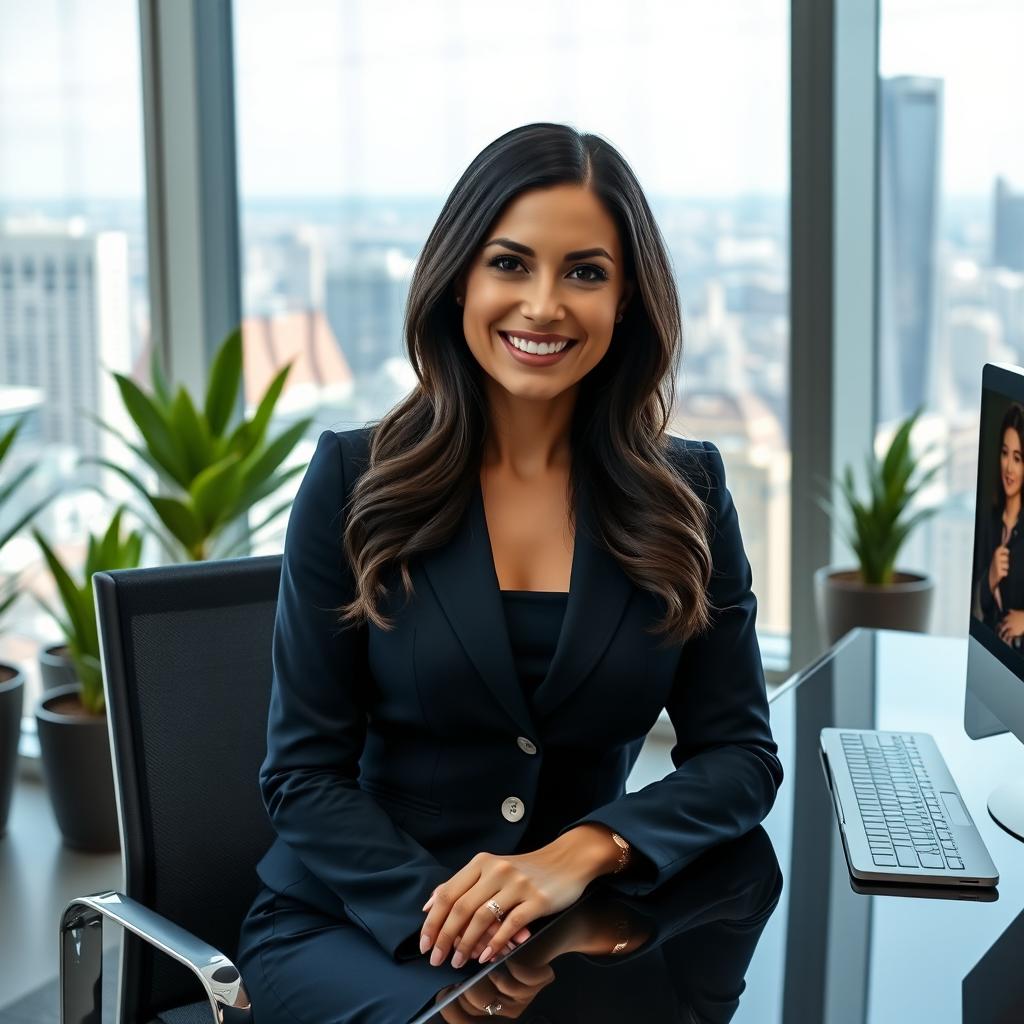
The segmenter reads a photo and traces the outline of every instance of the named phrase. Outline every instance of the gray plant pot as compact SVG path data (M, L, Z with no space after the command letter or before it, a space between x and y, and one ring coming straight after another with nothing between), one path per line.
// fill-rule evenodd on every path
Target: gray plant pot
M77 683L44 693L39 699L35 711L44 779L65 845L75 849L96 852L114 851L120 848L110 749L106 714L92 715L84 711L78 698L82 688Z
M24 697L25 676L17 666L0 662L0 838L5 834L17 770L20 730Z
M814 577L817 618L821 637L829 647L852 629L860 627L927 632L935 584L928 574L895 571L893 584L883 585L861 583L857 569L843 569L827 566L816 570Z
M49 691L64 686L77 685L78 681L74 666L67 654L67 645L62 641L40 648L38 656L43 691Z

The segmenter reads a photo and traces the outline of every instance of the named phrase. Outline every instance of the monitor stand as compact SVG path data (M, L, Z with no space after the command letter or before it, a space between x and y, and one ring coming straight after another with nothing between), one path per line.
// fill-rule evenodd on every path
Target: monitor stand
M1000 786L990 794L987 805L991 817L1005 830L1020 840L1024 842L1024 782L1014 781Z

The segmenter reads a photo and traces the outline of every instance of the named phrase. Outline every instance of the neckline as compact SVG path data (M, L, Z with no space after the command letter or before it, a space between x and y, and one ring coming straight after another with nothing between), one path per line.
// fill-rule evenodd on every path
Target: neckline
M557 597L564 598L569 596L569 592L554 592L550 591L528 590L504 589L499 588L499 592L503 595L509 595L539 597Z
M577 572L577 554L580 548L579 535L581 507L588 500L585 492L586 482L582 483L576 515L577 519L574 533L570 572L569 591L561 592L505 590L501 588L494 560L493 549L487 524L486 511L483 498L483 490L479 472L475 473L473 500L482 530L490 572L494 588L500 597L506 594L526 594L533 595L546 594L569 598Z

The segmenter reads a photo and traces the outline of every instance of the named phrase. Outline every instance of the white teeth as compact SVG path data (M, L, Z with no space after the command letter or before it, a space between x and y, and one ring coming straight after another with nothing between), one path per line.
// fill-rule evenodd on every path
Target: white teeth
M539 343L533 341L529 341L510 334L506 336L509 340L516 348L529 353L542 355L555 353L561 351L568 343L566 340L555 344L550 344L545 342Z

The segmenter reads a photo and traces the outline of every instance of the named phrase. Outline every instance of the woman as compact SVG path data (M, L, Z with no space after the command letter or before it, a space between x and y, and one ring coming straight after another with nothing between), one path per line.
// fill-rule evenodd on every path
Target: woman
M1024 408L1014 402L1008 408L1000 424L999 478L995 485L993 500L989 516L981 525L980 551L981 555L980 603L983 621L993 629L1001 640L1016 647L1020 645L1019 639L1024 633L1024 560L1021 556L1019 516L1021 509L1021 489L1024 478Z
M559 124L536 123L504 134L475 157L447 200L417 262L408 300L405 343L420 383L373 427L322 434L293 505L286 535L273 644L274 675L261 789L277 838L257 867L263 884L242 927L239 959L257 1023L398 1020L431 1002L433 993L529 935L539 921L571 905L596 878L633 896L652 891L712 845L748 832L768 814L783 776L770 730L750 571L718 448L666 434L681 350L679 304L668 254L638 182L623 158L603 139ZM628 795L624 782L663 707L674 724L673 773ZM496 991L481 1013L515 1016L515 993Z

